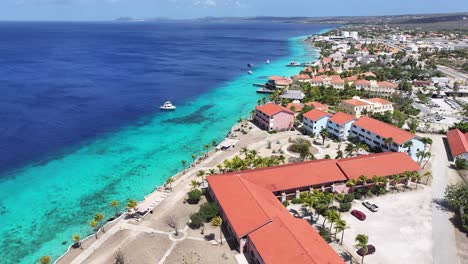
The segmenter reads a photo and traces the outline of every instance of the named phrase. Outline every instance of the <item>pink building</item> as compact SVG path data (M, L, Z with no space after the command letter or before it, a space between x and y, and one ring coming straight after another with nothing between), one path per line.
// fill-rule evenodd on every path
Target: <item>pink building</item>
M293 126L294 122L294 112L280 105L277 105L273 103L267 103L267 104L256 107L256 112L254 117L254 121L257 125L263 129L270 131L276 130L274 131L288 130Z

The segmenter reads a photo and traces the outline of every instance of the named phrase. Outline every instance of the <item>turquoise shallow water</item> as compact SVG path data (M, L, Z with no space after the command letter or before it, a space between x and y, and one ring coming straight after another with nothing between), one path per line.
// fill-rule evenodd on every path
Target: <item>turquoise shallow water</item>
M204 151L203 144L209 144L212 140L221 141L239 117L247 116L261 96L257 95L252 83L264 82L269 75L283 75L287 76L297 74L300 68L284 67L290 61L312 61L318 57L317 51L305 45L300 37L291 39L289 43L291 56L271 62L256 69L253 75L243 75L211 91L181 105L177 105L177 111L143 119L115 133L89 143L65 155L49 161L24 167L0 182L1 241L0 246L3 250L3 263L34 263L39 256L47 254L56 258L71 244L62 245L63 240L69 242L72 234L77 233L83 237L91 232L87 223L98 210L111 216L112 211L107 204L112 200L117 200L124 204L127 199L132 198L139 200L181 169L181 159L191 161L191 154Z

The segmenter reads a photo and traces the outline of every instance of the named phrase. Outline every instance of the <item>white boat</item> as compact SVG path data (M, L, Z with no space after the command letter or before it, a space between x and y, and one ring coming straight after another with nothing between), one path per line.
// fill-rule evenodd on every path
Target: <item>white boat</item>
M266 64L270 64L270 60L268 58L266 61Z
M177 107L170 102L171 101L166 101L161 107L160 105L160 109L163 110L175 110L176 108Z
M253 71L249 70L248 73L249 74L253 74Z

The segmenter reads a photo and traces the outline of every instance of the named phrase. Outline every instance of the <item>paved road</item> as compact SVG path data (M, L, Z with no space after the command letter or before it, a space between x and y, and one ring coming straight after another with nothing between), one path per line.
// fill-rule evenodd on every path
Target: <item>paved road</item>
M441 65L437 65L437 69L443 73L449 76L457 79L461 79L466 81L468 79L468 75L464 73L454 69Z
M449 219L453 216L452 212L446 210L437 203L433 202L432 206L433 244L433 260L435 264L449 263L452 264L461 264L457 252L454 227ZM430 135L433 141L432 154L433 152L432 163L432 171L433 175L432 188L432 195L435 202L444 198L444 192L449 180L448 179L449 177L454 176L455 171L449 167L449 162L447 158L444 143L441 135Z

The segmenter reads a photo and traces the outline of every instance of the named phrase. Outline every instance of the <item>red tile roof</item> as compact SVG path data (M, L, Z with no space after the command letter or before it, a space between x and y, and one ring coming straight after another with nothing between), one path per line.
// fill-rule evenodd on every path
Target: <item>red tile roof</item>
M316 121L326 116L329 116L329 114L323 111L314 108L314 109L311 110L305 113L303 116L308 119L314 121Z
M324 104L317 102L309 102L304 104L308 106L313 106L314 108L315 109L316 109L327 112L328 110L328 106Z
M347 159L337 160L337 164L349 180L350 179L356 179L363 175L369 178L375 176L381 177L384 176L386 177L408 171L412 172L421 170L420 166L416 163L413 160L410 156L405 153L399 152L387 152L371 155L363 156Z
M324 82L325 80L323 76L317 76L313 78L310 80L313 82Z
M287 79L285 77L277 76L271 76L267 78L274 81L278 80L282 80Z
M335 160L316 160L307 162L291 164L253 170L248 173L242 173L244 178L273 192L277 191L293 189L306 186L319 185L325 183L329 183L347 180L342 173L335 165Z
M338 75L332 75L331 78L331 82L337 84L344 84L344 80Z
M394 126L375 119L367 116L363 116L357 120L353 125L354 125L369 131L383 138L392 138L394 143L400 145L414 138L415 136L414 134L406 131Z
M331 121L339 125L343 125L353 120L355 120L355 117L351 115L342 112L338 112L329 119L329 121Z
M366 100L374 103L379 103L384 105L387 104L391 104L393 103L389 101L381 98L370 98L372 99L368 99Z
M323 63L328 63L332 62L332 58L328 57L324 57L322 60Z
M284 107L283 106L272 103L267 103L265 104L260 106L256 106L256 108L259 112L260 111L269 116L272 116L280 112L284 112L292 114L295 114L291 110Z
M291 106L292 108L294 105L295 112L299 112L303 109L303 105L299 103L289 103L286 107L286 108L291 110Z
M300 75L296 75L292 78L294 79L301 80L307 80L312 78L308 75L306 74L298 74Z
M370 81L364 80L360 79L362 80L357 80L355 83L355 85L370 86Z
M344 262L330 246L324 245L324 240L305 220L292 217L277 217L270 223L249 235L249 237L254 244L264 263L273 264L295 263L310 264L338 263L343 264Z
M369 105L369 104L363 101L355 99L350 99L348 100L344 100L343 103L355 106L360 106Z
M447 132L447 138L448 142L452 155L454 158L464 153L468 153L468 133L463 134L460 130L456 129Z
M385 87L394 88L394 89L398 87L396 84L386 81L382 81L384 82L379 82L376 84L380 87Z

